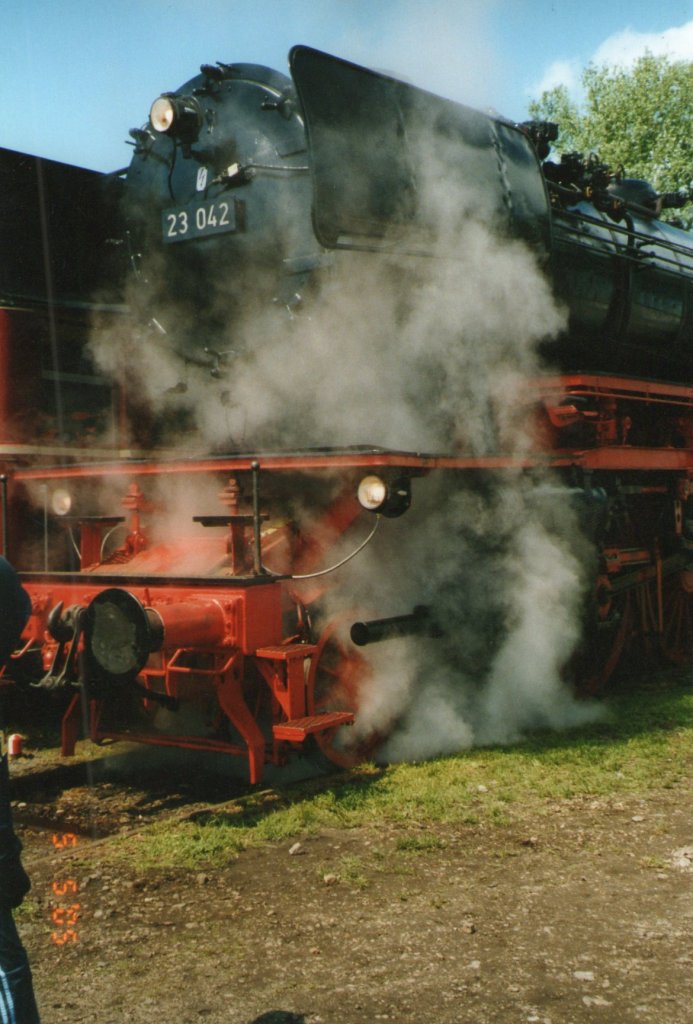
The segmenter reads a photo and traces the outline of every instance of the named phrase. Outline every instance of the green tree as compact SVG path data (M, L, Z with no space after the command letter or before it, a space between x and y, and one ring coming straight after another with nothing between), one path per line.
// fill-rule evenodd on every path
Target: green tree
M563 85L546 91L528 106L533 119L556 121L561 133L554 148L558 154L568 152L594 152L614 169L623 168L627 176L647 180L660 192L674 191L683 186L693 187L693 61L672 61L647 53L629 69L589 65L581 76L586 99L580 106L573 102ZM690 205L682 210L667 211L670 217L683 217L691 227L693 210Z

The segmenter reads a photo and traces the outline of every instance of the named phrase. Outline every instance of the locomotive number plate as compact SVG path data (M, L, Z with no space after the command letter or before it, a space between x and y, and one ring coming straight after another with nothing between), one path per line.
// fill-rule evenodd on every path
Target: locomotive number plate
M232 200L220 199L212 201L190 203L184 206L170 208L162 212L162 230L164 243L173 243L220 233L236 231L235 205Z

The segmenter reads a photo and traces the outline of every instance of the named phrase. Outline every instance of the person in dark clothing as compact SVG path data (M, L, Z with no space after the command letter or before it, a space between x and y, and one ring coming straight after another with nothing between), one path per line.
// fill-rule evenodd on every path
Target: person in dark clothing
M21 844L14 832L9 795L9 775L5 724L2 704L0 700L0 731L1 745L0 770L0 1021L7 1024L39 1024L39 1016L33 991L32 977L27 956L17 932L12 912L22 901L30 887L30 881L21 863ZM14 570L4 558L0 557L0 669L4 666L17 643L31 610L30 599L22 587Z
M16 572L10 564L4 557L0 556L0 669L4 666L15 647L22 631L29 617L31 610L31 602L28 594L22 587Z

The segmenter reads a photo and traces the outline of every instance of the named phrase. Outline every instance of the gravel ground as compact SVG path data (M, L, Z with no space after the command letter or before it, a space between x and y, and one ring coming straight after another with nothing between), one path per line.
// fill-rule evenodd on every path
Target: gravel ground
M224 868L205 871L151 870L144 874L112 867L107 850L144 820L195 809L196 793L182 786L102 779L85 788L82 769L51 769L16 766L16 808L34 890L17 919L31 959L44 1024L208 1021L212 1024L363 1024L374 1021L446 1024L525 1021L552 1024L591 1022L691 1024L693 929L693 788L688 785L613 799L549 801L538 810L515 810L512 825L425 829L416 825L327 832L274 846L246 850ZM52 834L74 831L77 845L54 846Z

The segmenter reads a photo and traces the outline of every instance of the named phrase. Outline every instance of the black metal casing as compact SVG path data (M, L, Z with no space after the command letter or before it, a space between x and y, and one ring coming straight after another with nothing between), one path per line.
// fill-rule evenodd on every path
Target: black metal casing
M141 130L127 180L129 218L143 256L143 267L157 265L153 304L174 297L194 325L195 346L236 315L285 306L333 260L348 260L347 249L455 260L465 219L476 220L507 237L527 242L552 277L556 294L568 307L569 331L545 346L550 365L566 370L624 372L686 383L693 377L693 240L691 234L625 205L617 217L576 196L573 204L554 203L532 142L520 127L302 45L289 54L293 81L268 69L241 64L208 69L171 95L177 102L191 95L200 110L200 129L194 141ZM166 222L185 210L194 218L197 204L223 201L233 206L233 227L165 239Z

